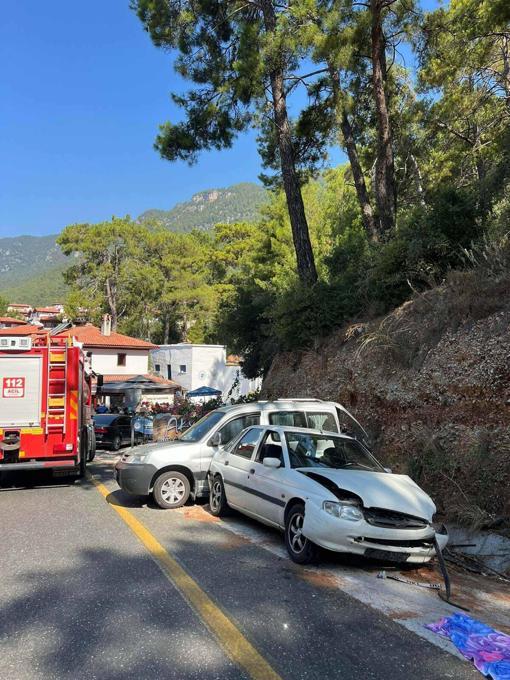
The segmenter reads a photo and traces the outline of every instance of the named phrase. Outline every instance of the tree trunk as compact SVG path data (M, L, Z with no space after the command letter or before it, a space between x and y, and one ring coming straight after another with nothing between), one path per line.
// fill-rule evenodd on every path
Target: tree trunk
M502 50L503 66L503 84L505 95L507 109L510 109L510 40L508 35L504 35L503 38Z
M423 187L423 181L421 171L415 156L410 152L409 159L412 166L415 177L418 196L420 204L423 206L426 204L425 199Z
M351 125L345 108L342 112L341 123L341 128L347 153L349 160L353 177L358 200L361 209L363 225L370 240L377 243L379 239L378 231L372 209L367 189L364 176L359 159Z
M478 182L479 192L479 206L480 214L483 221L486 218L490 208L490 203L487 195L486 176L486 165L482 157L477 153L475 153L475 164Z
M168 313L164 314L163 336L163 344L167 345L168 343L169 345L170 331L170 318Z
M111 317L111 331L115 333L117 329L118 317L117 308L116 291L116 287L107 277L106 282L106 293L109 310L109 313Z
M351 124L344 104L342 101L342 93L338 71L332 65L328 64L328 68L332 81L332 86L337 114L340 118L340 126L350 164L358 200L362 215L362 219L365 230L369 239L374 242L378 241L378 232L373 213L363 171L359 159L358 151Z
M371 49L373 89L377 123L377 154L375 168L375 175L374 192L383 238L387 238L389 234L395 225L396 201L396 193L394 173L394 161L392 143L392 135L385 84L386 74L385 41L382 24L382 12L383 4L382 0L370 0L372 22L371 31Z
M287 111L283 69L280 64L274 63L270 75L270 81L273 101L274 119L280 157L283 184L285 192L297 262L297 269L300 280L306 285L313 285L317 280L317 274L300 185L295 165L292 134ZM266 32L276 34L276 17L272 0L262 0L261 4Z

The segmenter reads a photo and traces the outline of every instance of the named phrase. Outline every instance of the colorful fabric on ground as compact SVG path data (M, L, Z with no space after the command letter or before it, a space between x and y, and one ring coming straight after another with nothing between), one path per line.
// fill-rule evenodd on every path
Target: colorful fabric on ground
M481 622L461 613L457 613L451 616L442 618L440 621L424 626L441 636L451 640L466 659L472 660L475 666L482 674L495 680L510 680L510 636L493 629Z

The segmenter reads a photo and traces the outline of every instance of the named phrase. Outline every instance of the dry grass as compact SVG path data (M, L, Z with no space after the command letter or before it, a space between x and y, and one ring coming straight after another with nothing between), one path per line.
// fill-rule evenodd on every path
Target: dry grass
M446 444L430 428L424 427L414 437L411 456L408 461L408 474L419 484L431 493L438 504L439 509L446 517L474 530L497 528L501 530L508 526L508 517L503 507L503 515L497 497L506 487L504 480L508 478L508 456L510 445L507 441L502 441L500 435L486 429L482 429L472 433L462 443Z
M451 271L444 285L417 295L411 300L383 318L381 322L370 330L365 330L358 339L358 346L355 356L357 360L363 357L374 357L383 361L396 362L402 366L419 368L430 349L437 345L447 331L456 331L464 325L486 318L495 313L510 307L510 258L509 266L503 269L500 262L496 268L500 273L499 277L488 276L486 268L480 267L467 271Z

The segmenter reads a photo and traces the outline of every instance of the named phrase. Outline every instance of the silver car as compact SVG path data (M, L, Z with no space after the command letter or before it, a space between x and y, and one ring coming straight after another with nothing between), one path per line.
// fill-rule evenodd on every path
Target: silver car
M182 506L189 498L208 496L207 474L213 455L221 445L225 445L247 427L257 425L283 425L318 428L339 432L342 422L349 421L352 427L363 429L341 404L314 399L279 399L274 401L262 401L223 407L209 413L191 427L176 440L139 446L122 456L115 468L117 482L124 491L138 495L153 495L155 501L161 508L176 508Z

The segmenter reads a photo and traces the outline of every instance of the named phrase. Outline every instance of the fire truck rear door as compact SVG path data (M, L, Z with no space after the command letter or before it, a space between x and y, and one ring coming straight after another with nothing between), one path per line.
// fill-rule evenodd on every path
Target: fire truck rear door
M28 427L39 426L41 421L42 365L42 357L38 356L16 355L0 356L0 427Z

